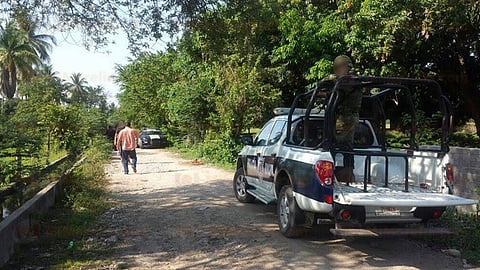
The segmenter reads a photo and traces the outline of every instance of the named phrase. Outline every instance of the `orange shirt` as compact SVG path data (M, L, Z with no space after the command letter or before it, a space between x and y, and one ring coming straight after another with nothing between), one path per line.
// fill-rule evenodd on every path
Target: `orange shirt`
M126 151L135 150L137 144L137 140L140 136L140 134L136 130L129 127L125 127L124 129L119 132L117 140L119 145L121 146L121 149Z

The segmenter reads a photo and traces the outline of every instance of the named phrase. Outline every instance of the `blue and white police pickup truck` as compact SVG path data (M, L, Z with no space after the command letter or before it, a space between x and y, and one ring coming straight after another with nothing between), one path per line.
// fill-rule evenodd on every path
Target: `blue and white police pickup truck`
M288 237L301 237L307 229L316 224L333 224L330 232L338 236L371 236L393 234L433 234L448 233L447 229L426 225L441 217L447 207L474 204L479 201L463 198L453 195L454 182L453 171L448 154L448 135L452 118L448 101L436 81L398 78L344 76L335 82L321 82L313 89L296 97L291 108L276 108L274 117L268 121L254 139L250 136L241 137L245 146L239 154L233 184L235 196L241 202L247 203L257 200L267 204L277 202L278 222L281 233ZM353 146L347 149L336 144L336 110L342 101L341 88L353 89L363 92L362 108L359 122L356 127ZM419 146L417 142L422 140L418 127L423 125L416 120L420 110L424 117L435 117L432 134L436 134L439 142L437 146ZM397 115L402 116L405 139L402 145L388 143L388 131ZM339 172L343 166L343 158L347 155L354 155L353 180L345 181ZM330 93L328 98L322 98L318 91L326 91ZM428 101L419 102L422 98Z

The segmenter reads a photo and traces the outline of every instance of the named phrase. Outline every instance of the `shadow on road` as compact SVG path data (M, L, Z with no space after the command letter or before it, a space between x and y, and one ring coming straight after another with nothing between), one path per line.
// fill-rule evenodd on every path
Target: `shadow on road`
M229 269L237 267L243 269L280 268L325 269L344 269L354 267L359 269L384 268L389 269L394 266L409 267L413 269L428 269L433 264L450 266L453 259L431 250L416 242L403 239L373 239L361 238L348 241L334 238L317 227L303 239L288 239L282 236L278 230L275 205L265 205L260 203L242 204L236 201L228 179L218 179L209 182L154 189L144 193L134 189L114 195L115 199L123 204L112 223L120 232L120 243L115 251L118 260L128 260L131 266L144 267L143 261L163 266L170 265L184 269L196 269L203 267L210 269Z

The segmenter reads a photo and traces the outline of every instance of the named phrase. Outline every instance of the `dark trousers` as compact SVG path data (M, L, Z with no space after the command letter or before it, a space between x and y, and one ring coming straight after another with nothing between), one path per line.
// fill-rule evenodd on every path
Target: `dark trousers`
M128 166L128 160L130 156L130 158L132 163L132 167L135 168L136 168L137 159L136 152L135 150L123 150L121 151L122 163L123 163L124 173L128 174L129 173Z

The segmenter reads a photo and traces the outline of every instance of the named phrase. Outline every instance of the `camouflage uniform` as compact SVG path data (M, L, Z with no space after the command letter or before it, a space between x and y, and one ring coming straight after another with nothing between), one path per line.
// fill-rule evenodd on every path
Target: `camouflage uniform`
M336 133L335 137L337 146L345 150L351 150L353 147L355 128L359 122L359 113L362 101L362 90L344 86L339 88L338 89L338 102L336 110ZM339 181L348 183L355 182L355 177L353 172L354 166L354 155L350 154L343 154L343 167L337 167L335 170L336 179ZM352 61L348 56L340 55L334 61L334 68L338 66L349 66L348 74L350 74L353 67ZM323 79L333 81L337 80L337 75L332 74Z
M349 149L352 148L353 144L355 128L359 122L359 112L361 107L362 97L362 93L361 89L353 89L349 87L342 87L338 89L339 100L336 112L336 142L340 147ZM334 66L339 65L348 65L351 70L352 66L352 63L349 57L340 55L334 60ZM335 81L337 78L336 74L331 74L324 79L324 81L329 80Z

